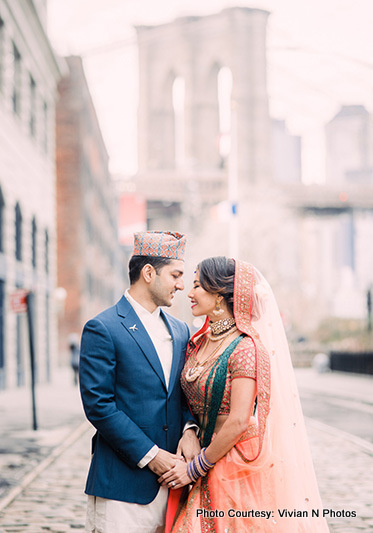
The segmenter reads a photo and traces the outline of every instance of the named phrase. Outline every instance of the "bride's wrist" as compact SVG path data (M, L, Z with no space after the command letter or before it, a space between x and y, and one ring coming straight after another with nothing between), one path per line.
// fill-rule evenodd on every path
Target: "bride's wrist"
M187 465L187 474L189 478L190 478L192 482L195 482L199 479L197 478L206 476L208 472L215 464L208 461L205 456L205 448L203 448L198 456L197 456L191 461Z

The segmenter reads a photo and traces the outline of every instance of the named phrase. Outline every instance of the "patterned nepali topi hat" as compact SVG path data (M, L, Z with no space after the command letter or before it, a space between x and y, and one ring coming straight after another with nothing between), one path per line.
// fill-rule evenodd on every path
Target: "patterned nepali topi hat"
M186 244L186 236L176 232L147 231L149 232L140 232L134 234L134 246L133 255L162 257L180 260L184 260L184 256Z

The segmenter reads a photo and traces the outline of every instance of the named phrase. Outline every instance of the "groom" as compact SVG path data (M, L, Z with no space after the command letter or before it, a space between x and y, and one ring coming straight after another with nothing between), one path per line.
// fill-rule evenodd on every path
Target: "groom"
M144 232L135 234L133 255L129 263L130 288L116 305L102 312L85 325L82 337L80 361L80 383L82 399L87 418L97 430L92 443L92 458L87 481L88 506L86 531L101 533L154 533L163 530L168 493L167 487L160 487L157 478L183 458L189 460L200 451L191 415L185 403L179 380L184 361L189 332L187 325L161 310L160 306L171 306L175 292L184 289L183 275L184 269L183 261L186 239L182 234L166 232Z

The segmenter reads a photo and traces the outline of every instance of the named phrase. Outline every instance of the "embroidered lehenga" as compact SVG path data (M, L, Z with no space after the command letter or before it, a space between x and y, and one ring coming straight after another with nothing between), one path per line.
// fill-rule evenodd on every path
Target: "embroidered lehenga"
M192 338L188 349L186 365L182 374L182 386L195 415L202 415L202 446L208 446L212 438L217 414L229 414L231 381L239 376L256 380L256 399L255 418L251 416L248 430L228 453L203 477L198 479L187 495L184 503L180 503L171 532L176 533L216 532L221 533L271 532L286 533L321 533L328 532L326 521L322 517L322 507L307 440L303 417L286 339L279 312L272 292L267 282L252 265L237 260L235 270L234 315L238 329L241 333L217 359L213 361L195 381L189 382L184 378L189 368L194 365L196 356L203 343L208 327L207 320L201 330ZM175 495L171 492L167 531L170 526L170 515L175 504Z

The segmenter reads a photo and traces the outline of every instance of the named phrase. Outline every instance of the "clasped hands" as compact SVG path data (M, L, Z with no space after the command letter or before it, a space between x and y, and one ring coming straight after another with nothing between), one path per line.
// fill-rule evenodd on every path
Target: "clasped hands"
M148 465L156 474L160 475L158 482L163 486L167 486L171 489L177 489L182 487L191 483L191 480L187 473L187 463L200 453L200 444L195 432L193 429L187 429L184 433L179 442L176 454L171 454L164 450L159 450L158 454Z

